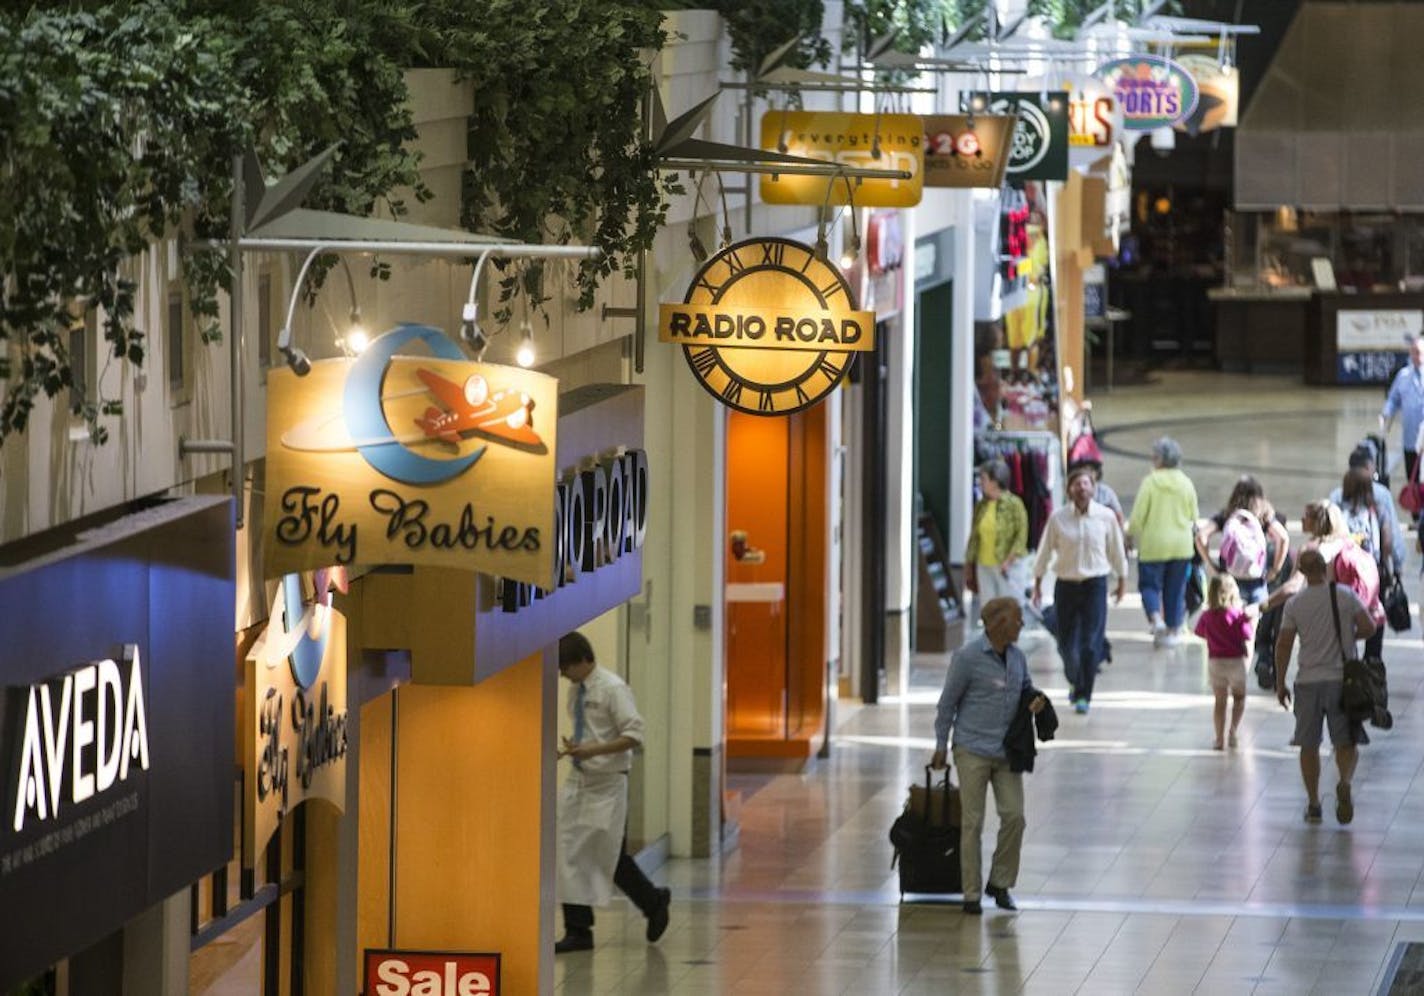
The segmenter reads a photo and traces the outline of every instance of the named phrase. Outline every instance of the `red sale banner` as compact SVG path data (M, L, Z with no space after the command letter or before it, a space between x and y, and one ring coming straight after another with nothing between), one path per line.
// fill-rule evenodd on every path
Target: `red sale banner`
M496 953L481 953L381 950L366 949L364 996L497 996L501 991L499 983L500 955Z

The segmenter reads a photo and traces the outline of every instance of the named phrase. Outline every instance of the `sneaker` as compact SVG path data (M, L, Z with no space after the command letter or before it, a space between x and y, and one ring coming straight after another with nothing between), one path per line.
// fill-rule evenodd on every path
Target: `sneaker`
M1354 815L1351 786L1347 783L1342 783L1337 786L1336 818L1338 822L1343 825L1351 823Z
M1304 816L1305 822L1309 824L1320 824L1323 819L1322 806L1317 803L1307 805Z
M1084 698L1079 698L1073 702L1074 711L1078 714L1085 715L1089 712L1089 701Z
M1167 630L1162 636L1159 644L1154 639L1154 645L1163 648L1173 648L1179 646L1181 642L1181 636L1178 630Z
M1239 744L1237 733L1233 731L1229 734L1228 741L1228 746L1232 749L1238 748Z

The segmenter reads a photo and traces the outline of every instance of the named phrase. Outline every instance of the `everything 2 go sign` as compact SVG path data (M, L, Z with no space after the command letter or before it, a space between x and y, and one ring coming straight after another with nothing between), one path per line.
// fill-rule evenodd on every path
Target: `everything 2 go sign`
M1139 55L1111 61L1099 67L1096 74L1114 93L1126 130L1149 131L1173 126L1191 116L1198 103L1199 89L1191 74L1177 62L1158 56Z

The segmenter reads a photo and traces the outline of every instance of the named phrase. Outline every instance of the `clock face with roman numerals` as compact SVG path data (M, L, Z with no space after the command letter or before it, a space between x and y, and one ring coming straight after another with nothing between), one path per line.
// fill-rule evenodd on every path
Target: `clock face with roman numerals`
M750 308L790 304L806 311L853 311L856 307L850 285L837 267L817 257L811 247L791 240L771 238L749 240L725 248L707 261L696 275L685 299L686 304ZM754 415L788 415L802 410L822 401L842 380L855 353L817 349L772 349L715 345L689 344L682 347L690 368L702 386L729 407Z

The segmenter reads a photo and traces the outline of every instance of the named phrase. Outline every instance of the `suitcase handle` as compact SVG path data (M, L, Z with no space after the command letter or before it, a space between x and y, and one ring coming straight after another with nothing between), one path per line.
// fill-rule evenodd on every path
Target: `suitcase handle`
M927 829L933 826L932 806L933 790L932 778L934 769L928 763L925 767L925 779L926 803L923 815L923 824ZM947 761L943 779L940 785L941 803L941 811L947 820L949 815L951 798L949 776L950 768Z

